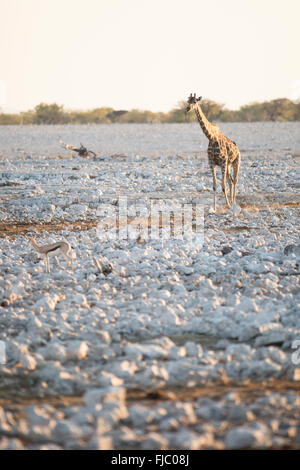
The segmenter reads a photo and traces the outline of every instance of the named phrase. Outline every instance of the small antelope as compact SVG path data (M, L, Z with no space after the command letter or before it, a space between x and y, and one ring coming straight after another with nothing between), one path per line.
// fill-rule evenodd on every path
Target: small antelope
M71 263L73 270L73 260L71 256L69 256L70 250L71 252L71 247L69 243L65 241L49 244L43 246L39 246L36 241L34 237L32 237L31 242L34 247L38 253L44 255L46 262L46 272L50 274L49 256L55 256L57 264L61 267L58 262L57 256L61 254L66 258L68 262L67 266Z

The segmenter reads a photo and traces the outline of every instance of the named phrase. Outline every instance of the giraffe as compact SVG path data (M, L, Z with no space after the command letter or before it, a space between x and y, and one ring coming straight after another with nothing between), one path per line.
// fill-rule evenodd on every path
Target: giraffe
M217 187L216 166L220 166L222 173L222 188L228 208L235 203L236 195L236 189L241 158L239 150L235 142L224 136L218 126L209 122L201 109L199 102L201 101L202 97L196 98L196 94L190 94L189 99L188 97L186 112L195 111L199 124L209 141L208 150L207 149L209 165L211 169L213 178L214 202L214 209L216 212L216 191ZM227 179L230 186L230 204L229 202L227 192ZM231 175L231 165L233 168L233 178Z

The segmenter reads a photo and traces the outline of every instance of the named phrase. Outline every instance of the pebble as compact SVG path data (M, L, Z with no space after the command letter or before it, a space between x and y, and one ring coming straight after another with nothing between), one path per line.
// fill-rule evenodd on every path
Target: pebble
M86 392L83 398L87 407L92 406L92 407L98 403L103 403L116 402L120 403L125 401L126 394L126 390L124 387L120 387L108 386L109 387L100 388L92 390Z
M87 343L83 341L76 340L72 340L67 344L66 353L68 359L75 360L79 360L83 359L87 356L88 350L89 349Z
M21 356L20 360L21 364L24 369L33 370L35 370L37 364L35 359L32 355L28 354L25 354Z
M237 404L230 407L227 417L228 420L231 421L246 421L247 415L245 407L242 405Z
M253 430L246 427L239 427L229 430L225 438L225 444L226 448L231 450L246 449L253 447L256 440L255 435Z
M243 449L249 449L253 448L262 449L267 448L270 444L270 433L267 427L263 425L258 425L254 427L246 426L240 426L232 429L227 432L225 439L225 445L226 449L234 450Z
M73 422L71 421L66 420L62 420L57 423L52 432L53 439L59 444L62 443L70 441L75 441L81 438L83 434L82 429L82 427L80 427Z

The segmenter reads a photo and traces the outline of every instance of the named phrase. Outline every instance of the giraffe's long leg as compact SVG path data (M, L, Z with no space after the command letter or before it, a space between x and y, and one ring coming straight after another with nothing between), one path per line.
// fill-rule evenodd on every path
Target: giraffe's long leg
M230 189L230 204L232 205L233 203L233 199L234 183L233 179L231 175L231 166L232 165L228 164L227 171L227 178L229 183Z
M216 170L216 166L214 164L210 164L211 169L213 178L213 182L214 200L214 209L216 212L216 199L217 183Z
M239 153L238 156L234 162L233 163L233 182L234 186L233 193L233 203L235 203L236 197L236 190L238 181L238 177L240 164L241 158Z
M227 162L224 162L223 166L222 167L222 188L228 208L230 208L230 205L228 200L227 191L227 184L226 186L227 180Z

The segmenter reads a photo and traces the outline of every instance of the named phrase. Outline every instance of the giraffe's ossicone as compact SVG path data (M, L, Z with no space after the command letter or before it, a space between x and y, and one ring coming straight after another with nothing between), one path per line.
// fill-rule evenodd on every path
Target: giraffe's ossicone
M217 125L210 123L202 111L200 104L202 97L196 98L196 94L190 94L189 99L188 97L186 112L195 111L199 124L209 141L208 150L208 159L213 177L214 203L214 208L216 212L216 191L217 187L216 166L221 167L222 175L222 189L225 197L226 203L228 207L235 203L236 197L236 191L238 180L238 176L241 158L238 147L235 142L230 139L223 134ZM230 187L230 201L229 203L227 192L227 180ZM231 175L231 167L232 165L233 175Z

